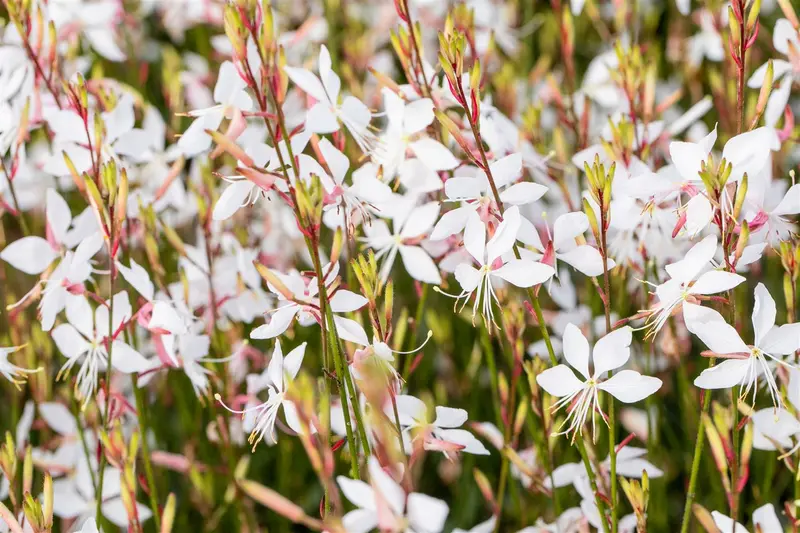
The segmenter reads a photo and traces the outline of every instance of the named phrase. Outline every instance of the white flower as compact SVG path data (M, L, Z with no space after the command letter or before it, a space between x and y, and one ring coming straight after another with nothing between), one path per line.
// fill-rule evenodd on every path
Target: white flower
M64 519L76 519L79 524L95 514L97 506L97 498L90 471L91 466L82 460L78 465L74 476L57 479L53 481L53 512L55 516ZM105 467L101 507L102 514L118 527L126 529L129 524L129 520L122 494L121 473L117 468ZM137 502L133 502L136 507L136 514L142 524L152 516L151 509Z
M713 235L709 235L695 245L686 253L684 258L665 267L671 279L655 287L655 293L660 301L652 311L647 321L646 327L649 331L648 335L656 335L676 309L691 296L708 295L724 292L744 282L745 278L737 274L716 270L706 270L717 250L717 238ZM686 306L683 306L684 316L686 318Z
M440 207L435 201L414 208L401 217L393 219L393 233L383 220L375 220L368 224L364 225L365 243L376 251L376 258L382 262L380 270L381 280L385 283L388 279L398 252L405 268L411 277L423 283L437 284L441 283L441 277L438 268L426 251L419 245L424 236L429 233L439 213Z
M213 95L216 105L208 108L190 111L188 115L196 118L180 138L178 142L178 146L186 157L193 157L207 150L211 147L212 140L205 130L217 131L225 117L234 121L243 122L242 111L249 111L252 107L252 100L245 90L247 85L232 62L226 61L221 65Z
M98 306L94 314L86 298L81 297L69 300L66 310L68 322L53 329L52 336L59 350L68 359L59 372L59 376L68 374L73 366L82 359L75 387L77 397L82 401L84 406L93 398L97 385L99 373L105 369L108 363L108 344L113 348L111 366L124 373L131 373L143 371L149 368L149 364L143 356L124 342L115 338L119 333L122 325L133 317L127 294L123 290L114 296L112 321L109 325L109 304ZM111 324L112 331L108 331Z
M266 402L248 408L243 411L231 411L250 418L248 425L252 424L252 429L248 440L254 449L259 442L266 437L266 442L271 445L277 442L275 431L275 426L279 412L282 408L288 426L294 431L298 433L303 431L294 403L286 398L286 394L291 383L299 372L305 353L306 343L303 343L288 353L284 359L281 347L280 341L276 341L273 353L266 371L268 398ZM214 397L221 402L219 394Z
M305 279L299 272L294 271L287 274L272 272L290 293L286 295L270 283L268 285L271 291L279 297L278 306L272 311L269 323L260 326L251 332L250 337L254 339L268 339L276 337L286 331L293 320L297 318L299 324L305 327L322 320L318 293L319 287L316 277ZM357 322L335 314L355 311L367 304L367 299L360 295L344 289L337 289L332 295L330 291L337 282L339 263L323 265L324 281L328 293L330 309L334 314L334 320L339 336L344 340L365 345L369 344L368 338L362 327Z
M0 347L0 374L12 383L18 388L20 384L24 383L27 374L38 372L42 369L41 367L34 369L27 369L14 365L8 361L8 356L18 350L22 348L22 346L18 346L16 347Z
M429 421L427 408L424 402L415 397L407 395L397 395L396 402L400 424L404 429L404 441L406 453L411 454L413 450L413 440L421 439L425 450L436 450L441 451L446 455L461 452L488 456L489 452L485 447L472 433L458 428L466 422L468 415L465 410L439 406L435 408L436 416L433 421ZM394 420L393 406L389 405L384 410L390 420Z
M700 338L713 353L729 358L713 367L705 370L695 380L695 386L706 389L730 388L737 385L741 386L741 397L746 397L752 390L754 402L760 374L766 382L773 402L776 407L782 406L781 394L772 372L771 362L788 365L781 357L791 354L800 348L800 323L776 326L776 304L764 285L759 283L755 290L755 304L753 309L752 320L754 332L754 345L748 345L742 340L737 330L725 322L721 315L712 309L691 305L688 310L689 314L687 324L692 332Z
M476 213L484 221L489 220L491 211L497 208L486 172L478 170L475 177L454 176L445 182L444 187L448 202L461 202L460 206L445 213L437 223L431 235L431 240L440 240L461 232L465 227L469 218ZM545 186L531 182L513 183L522 173L522 158L520 154L512 154L490 163L490 169L501 200L504 204L521 205L531 203L541 198L549 189Z
M438 533L443 530L449 509L444 501L419 493L406 494L402 487L396 482L381 467L375 456L370 456L368 466L370 477L370 484L341 476L337 476L337 481L345 497L358 508L349 512L342 518L342 525L348 533L366 533L376 528L385 531L416 533Z
M543 263L552 265L554 269L558 269L558 260L563 261L588 276L598 276L604 273L602 254L595 248L587 244L576 245L575 239L589 230L589 220L585 213L581 212L565 213L558 217L554 223L552 237L547 227L549 240L546 245L542 243L541 238L537 230L527 219L523 220L519 238L524 243L536 250L530 255L537 260L541 259ZM613 259L608 258L607 264L609 271L617 265Z
M346 96L340 105L338 101L341 87L341 81L338 75L333 71L330 54L326 46L322 44L319 54L319 77L305 69L285 66L284 70L294 84L317 101L306 114L305 128L314 133L333 133L340 129L340 120L350 132L363 152L369 152L376 144L375 135L368 129L372 114L368 107L354 96Z
M770 94L764 118L767 125L773 126L782 115L790 97L792 86L795 82L800 81L800 34L788 19L782 18L776 21L773 36L773 44L776 51L786 57L786 59L773 59L773 89ZM748 87L759 88L763 85L768 67L768 62L764 62L752 75L748 82Z
M753 511L752 519L757 531L763 533L782 533L784 529L779 520L772 504L766 504ZM712 511L712 516L715 524L720 531L726 533L749 533L745 526L724 515L717 511Z
M592 352L593 369L590 373L590 345L577 326L570 325L566 328L563 338L564 356L570 366L562 364L546 370L537 376L537 383L550 394L561 399L552 406L554 410L567 406L569 411L567 417L562 426L567 425L567 429L558 434L572 434L573 441L581 431L591 411L594 436L594 410L599 411L605 421L605 416L601 410L598 391L605 391L624 403L635 403L653 394L662 386L661 379L645 376L633 370L623 370L604 380L606 373L621 367L629 360L632 329L626 326L614 331L597 341ZM577 378L571 367L577 370L583 381Z
M464 246L479 266L479 269L467 263L459 264L454 274L463 291L455 297L457 301L463 299L465 304L472 294L476 294L473 309L473 320L481 304L481 313L485 321L493 322L493 301L500 305L494 289L494 282L503 280L519 287L529 287L543 283L552 277L555 271L552 267L526 259L514 259L503 261L502 256L513 250L521 219L517 206L513 206L505 212L504 219L498 226L492 238L486 243L486 226L476 217L470 217L465 230Z

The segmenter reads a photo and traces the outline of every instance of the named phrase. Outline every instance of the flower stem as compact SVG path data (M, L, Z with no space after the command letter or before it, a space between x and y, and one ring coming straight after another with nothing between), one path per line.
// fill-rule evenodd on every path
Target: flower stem
M582 437L578 437L577 441L579 451L588 476L600 517L604 532L609 533L608 523L605 515L603 502L599 496L597 481L595 472L591 465Z
M136 374L132 375L134 393L137 413L140 427L142 451L142 456L145 469L145 475L148 488L150 504L156 526L156 530L160 531L161 525L161 518L159 510L157 489L154 478L149 444L148 439L148 426L149 420L146 411L146 405L144 396L144 392L138 385L138 378Z
M697 430L689 483L680 532L687 533L688 531L692 506L694 500L701 457L704 446L705 437L705 433L702 420L702 415L708 413L710 406L710 402L711 396L710 391L704 391L700 419ZM715 358L710 358L708 368L713 368L715 362Z

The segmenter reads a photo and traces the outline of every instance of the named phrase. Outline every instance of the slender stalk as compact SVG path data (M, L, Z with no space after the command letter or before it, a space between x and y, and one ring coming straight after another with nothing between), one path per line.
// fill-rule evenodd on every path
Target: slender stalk
M685 503L680 533L687 533L689 527L692 505L694 501L701 457L704 446L705 437L705 433L702 421L702 414L709 412L711 395L709 391L704 391L703 401L701 411L700 420L698 424L691 470L686 502ZM715 358L710 358L708 368L712 368L715 363Z
M108 422L111 402L110 391L112 373L113 349L113 344L111 336L114 334L114 326L113 322L114 310L114 263L111 251L109 249L109 290L110 298L108 317L108 337L106 342L108 358L105 379L105 404L101 420L102 428L100 429L104 432ZM97 500L96 511L96 519L97 523L101 523L101 511L106 457L104 452L100 455L99 475L99 479L95 496ZM113 242L113 233L111 237L109 242Z
M156 529L160 531L161 525L161 517L158 502L158 494L151 461L151 454L148 439L148 432L149 418L146 411L146 405L144 396L144 392L138 385L138 378L136 374L132 375L135 402L139 421L141 436L142 456L145 469L145 475L148 488L150 505L155 523Z
M598 487L595 472L590 461L582 438L578 438L576 441L578 444L578 448L585 468L588 476L600 517L604 532L609 533L608 523L604 512L603 511L604 507L603 502L599 495Z
M607 394L608 404L608 417L609 425L608 432L609 436L610 482L610 495L611 527L612 533L617 533L618 525L617 500L617 467L616 434L615 400L612 395ZM611 311L611 293L610 276L608 268L608 254L607 239L608 213L604 208L601 213L601 234L602 258L604 273L604 296L603 300L606 326L606 334L611 333L612 328L610 315ZM609 371L609 377L614 374Z

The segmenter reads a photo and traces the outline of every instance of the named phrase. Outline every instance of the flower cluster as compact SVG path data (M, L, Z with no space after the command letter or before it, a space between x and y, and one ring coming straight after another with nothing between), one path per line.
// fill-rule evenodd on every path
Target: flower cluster
M0 420L0 532L290 531L299 528L329 532L547 532L744 531L775 533L800 529L800 263L797 98L800 81L800 20L790 0L626 2L446 0L4 0L0 42L0 391L5 414Z

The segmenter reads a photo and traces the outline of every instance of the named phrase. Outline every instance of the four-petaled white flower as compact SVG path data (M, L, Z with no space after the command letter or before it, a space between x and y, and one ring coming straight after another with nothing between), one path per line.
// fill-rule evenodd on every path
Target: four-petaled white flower
M564 357L570 365L560 364L546 370L537 376L537 382L546 392L561 399L552 406L554 410L567 406L568 414L561 427L567 426L565 430L557 434L572 434L573 442L578 434L582 434L583 427L591 412L593 436L595 432L594 411L598 411L605 421L605 415L600 408L599 391L605 391L624 403L632 403L637 402L653 394L662 386L661 379L642 375L634 370L623 370L605 380L606 373L622 367L629 360L632 331L630 327L626 326L612 332L598 340L593 349L591 359L594 368L590 371L590 346L580 329L570 323L565 330L563 338ZM574 368L579 374L581 379L575 376Z
M366 533L376 528L383 531L414 533L438 533L443 530L449 509L444 501L416 492L408 494L402 488L380 465L375 455L369 457L368 465L370 483L341 476L336 477L344 496L358 508L349 512L342 518L342 525L347 533Z
M691 305L685 312L692 332L701 339L712 352L728 359L713 367L705 370L695 380L695 385L701 388L710 389L730 388L739 385L741 389L741 397L745 397L752 391L754 403L760 376L765 381L774 405L779 408L782 404L780 391L773 375L772 363L792 366L781 357L791 354L800 349L800 323L788 324L779 327L775 325L776 315L776 304L764 285L759 283L755 290L755 302L752 315L752 321L754 333L754 345L749 345L744 342L735 328L726 323L722 316L713 309Z
M550 266L527 259L511 259L505 262L502 257L513 249L520 225L520 215L517 207L513 206L506 211L503 220L497 227L491 239L486 242L486 228L481 220L476 217L469 217L464 236L464 246L478 265L478 269L470 263L462 263L455 269L455 276L463 291L455 297L457 301L463 299L465 305L470 296L475 292L475 301L473 305L473 319L478 312L479 306L485 321L494 323L493 301L500 304L493 284L502 280L519 287L525 288L544 283L553 276L555 270Z

